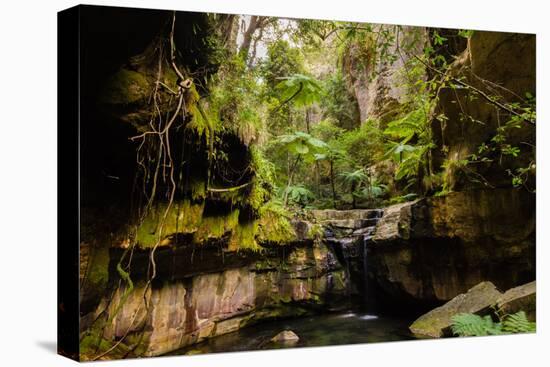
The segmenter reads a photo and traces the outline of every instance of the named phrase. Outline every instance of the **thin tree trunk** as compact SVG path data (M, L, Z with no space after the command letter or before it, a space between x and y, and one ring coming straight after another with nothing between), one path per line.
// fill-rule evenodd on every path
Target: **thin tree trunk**
M320 199L322 195L321 188L321 179L320 166L319 161L314 162L316 166L315 170L316 176L317 194Z
M305 117L306 127L306 131L309 135L311 133L310 130L310 113L309 108L306 108Z
M289 168L288 178L287 185L284 195L283 206L286 206L288 201L288 188L291 186L293 177L296 170L298 164L300 160L300 156L298 155L295 160L293 165Z
M356 188L356 184L354 181L351 185L351 189L352 203L352 208L355 209L356 209L356 199L354 193Z
M331 184L333 203L333 208L336 209L336 199L335 184L334 175L333 162L331 159L330 164L330 174Z

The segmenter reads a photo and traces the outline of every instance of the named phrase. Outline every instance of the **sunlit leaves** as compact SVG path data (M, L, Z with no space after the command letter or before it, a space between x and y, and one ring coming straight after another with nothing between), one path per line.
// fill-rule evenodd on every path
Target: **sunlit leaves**
M277 138L276 143L281 145L285 150L292 154L306 156L311 158L315 158L315 155L325 152L328 147L326 143L321 140L314 137L309 134L299 131L290 134L282 135Z
M308 189L302 185L292 185L285 188L286 193L289 202L303 206L307 205L310 202L315 198L315 195Z
M309 76L301 74L295 74L288 77L281 77L282 81L276 85L276 89L280 92L280 98L283 103L293 102L295 106L302 107L311 105L319 101L323 93L323 88L317 80Z

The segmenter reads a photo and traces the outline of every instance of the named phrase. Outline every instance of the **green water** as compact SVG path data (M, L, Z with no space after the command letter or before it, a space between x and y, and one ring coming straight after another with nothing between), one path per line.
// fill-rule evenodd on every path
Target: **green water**
M174 355L208 353L243 351L303 347L310 347L349 344L397 341L415 339L408 330L408 326L412 321L410 320L380 316L358 312L345 312L318 315L293 319L263 323L245 328L235 332L213 338L205 342L181 349L169 354ZM299 341L294 343L274 343L269 340L283 330L291 330L299 336Z

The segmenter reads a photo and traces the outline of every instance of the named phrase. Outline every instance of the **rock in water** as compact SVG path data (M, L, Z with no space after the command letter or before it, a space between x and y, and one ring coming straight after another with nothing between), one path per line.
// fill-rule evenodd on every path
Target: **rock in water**
M276 342L294 343L298 342L299 338L293 331L289 330L286 330L279 333L271 339L271 341Z
M446 335L450 333L451 320L452 316L461 313L472 313L482 315L486 314L502 295L491 282L482 282L472 288L466 293L460 294L445 304L432 310L418 318L409 328L414 334L422 336L438 338Z

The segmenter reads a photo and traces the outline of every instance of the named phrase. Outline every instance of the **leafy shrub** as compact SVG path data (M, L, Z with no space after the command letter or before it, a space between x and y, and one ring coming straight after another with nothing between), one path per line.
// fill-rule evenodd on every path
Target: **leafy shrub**
M315 196L310 190L305 187L301 185L297 185L293 186L288 186L285 191L289 202L302 206L306 206L309 203L314 200Z

